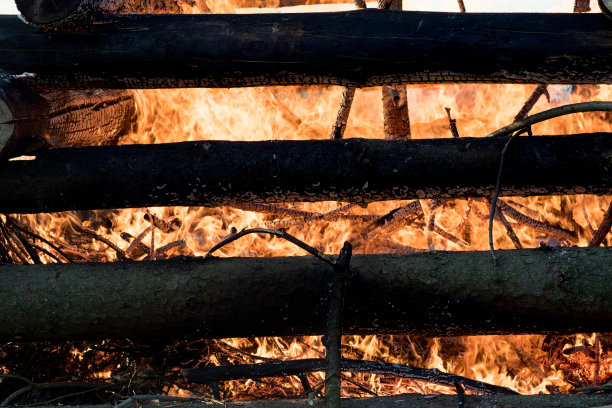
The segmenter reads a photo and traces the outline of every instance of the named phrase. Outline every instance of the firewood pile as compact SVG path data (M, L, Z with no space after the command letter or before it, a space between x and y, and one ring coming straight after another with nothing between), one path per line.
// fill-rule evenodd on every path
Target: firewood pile
M0 406L264 406L387 407L403 403L419 407L605 406L612 404L612 281L609 276L612 211L612 139L607 132L612 122L609 84L612 64L612 21L599 14L468 14L462 0L456 13L402 12L402 2L378 0L377 10L360 0L352 13L224 14L229 6L207 1L150 1L68 0L62 3L15 0L24 20L0 15L0 35L9 51L0 69ZM522 84L508 124L477 115L476 85L458 85L451 104L442 92L409 87L413 84L474 82ZM263 137L237 136L233 127L243 120L254 134L266 119L253 111L275 118ZM443 100L435 119L420 120L427 96ZM226 114L222 99L238 105L238 94L246 95L245 107ZM368 118L375 104L382 122L376 130ZM312 1L282 1L274 7L308 6ZM574 13L588 13L591 3L576 0ZM237 7L265 6L242 2Z

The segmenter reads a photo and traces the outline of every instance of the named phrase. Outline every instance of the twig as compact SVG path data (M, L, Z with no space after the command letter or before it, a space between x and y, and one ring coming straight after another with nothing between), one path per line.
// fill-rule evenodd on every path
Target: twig
M326 358L327 362L326 366L325 387L325 408L340 408L340 393L341 385L340 372L341 350L343 302L344 302L343 290L345 281L350 274L349 269L350 261L352 254L352 246L349 242L345 242L336 262L331 283L329 287L328 300L327 331L324 342L326 350Z
M436 234L460 246L468 246L470 245L466 242L454 236L442 228L437 225L434 225L433 230Z
M517 114L514 119L515 122L525 119L528 114L539 99L544 93L545 96L550 104L550 96L547 89L547 84L539 84L535 89L531 95L527 100L521 109Z
M466 11L465 7L464 2L463 0L456 0L458 1L458 5L461 13L465 13Z
M603 219L588 245L590 247L596 247L600 245L603 241L610 230L612 223L612 202L611 202L603 218Z
M499 208L499 204L497 206L495 214L495 218L500 221L506 230L507 234L513 243L516 249L524 249L520 241L512 227L508 221ZM489 202L490 207L492 202Z
M507 135L513 132L518 131L532 125L552 118L575 113L585 112L608 111L612 111L612 102L604 101L592 101L590 102L579 103L566 105L554 108L529 116L522 120L516 121L485 136L486 137L495 137Z
M242 210L249 211L271 214L276 215L281 215L297 217L308 217L316 215L319 215L319 213L280 207L274 205L264 204L257 204L246 203L242 204L238 204L232 205L230 207Z
M343 93L335 124L333 125L331 135L331 139L342 139L345 131L356 89L355 87L345 87ZM357 7L360 8L365 8L365 0L356 0L356 2L363 2L364 7Z
M575 3L573 11L575 13L585 13L590 11L591 10L590 5L590 0L575 0Z
M357 9L366 9L367 7L366 1L364 0L353 0L354 4Z
M493 234L493 223L494 215L496 211L497 201L500 193L501 185L501 177L506 153L511 142L519 133L516 133L509 138L502 149L499 168L496 182L496 186L494 195L491 201L490 210L488 231L489 237L489 246L494 265L497 265L497 258L494 251Z
M152 225L146 228L135 238L125 251L125 255L129 257L136 248L139 247L144 250L144 248L140 247L142 241L148 232L152 230ZM146 249L145 253L150 252L150 248L144 246Z
M377 234L381 229L384 230L391 231L398 228L404 224L411 217L416 218L423 215L423 211L420 202L417 200L411 202L404 206L391 210L390 212L379 218L367 227L365 233L366 238L371 238Z
M126 249L126 254L133 258L137 258L143 255L146 255L150 253L150 248L145 244L139 241L133 250L130 248L133 241L134 241L134 237L130 233L126 232L120 232L120 236L124 241L130 245L128 248L130 251L129 253Z
M581 202L583 213L584 218L592 237L594 236L596 231L593 228L590 221L586 208L585 204L586 196L584 195L583 194Z
M465 227L466 224L469 216L471 212L473 203L473 198L471 197L467 199L465 212L459 224L455 230L455 233L461 233Z
M157 228L166 233L170 233L178 230L181 225L179 220L175 217L171 217L164 219L160 218L154 214L150 213L153 219L153 223ZM145 213L144 218L146 220L150 220L149 216Z
M451 109L449 107L445 107L449 122L449 129L451 133L452 137L456 138L460 137L458 133L456 122L456 120L452 118L450 113ZM457 0L461 3L459 4L462 5L463 4L462 0ZM466 12L465 11L464 7L462 12Z
M35 239L37 239L46 244L57 252L69 262L71 263L74 261L66 255L59 247L48 240L37 234L25 228L20 225L12 218L7 216L7 221L11 228L14 228L30 236Z
M181 370L181 374L191 381L198 383L206 384L211 382L253 378L291 376L307 372L324 371L326 366L326 359L300 359L302 360L281 361L258 364L245 364L232 366L206 367ZM388 375L419 380L446 386L454 387L456 382L460 383L468 390L475 393L487 395L517 395L518 393L508 388L489 384L457 375L443 372L436 369L428 369L382 362L341 359L341 370L345 372L365 372L383 375Z
M241 231L223 240L210 249L205 256L205 258L211 257L213 252L230 243L246 235L254 233L260 233L269 234L286 240L301 248L330 265L334 266L336 265L336 261L295 237L283 231L260 228L254 228Z
M578 237L576 233L562 228L552 226L543 222L538 221L525 215L513 208L502 200L497 200L497 206L502 212L521 224L526 225L538 231L575 243L578 241Z
M146 209L146 214L148 215L151 225L151 236L150 253L149 258L150 256L151 260L155 260L155 239L154 241L155 233L155 223L153 218L149 210L150 209Z
M147 260L155 259L169 250L176 247L185 245L186 241L185 239L181 239L181 240L174 241L167 244L159 248L155 251L155 257L151 257L149 256L144 259Z
M118 259L123 260L127 260L128 256L125 251L120 248L111 241L93 231L83 227L73 222L71 224L73 228L77 231L89 236L96 240L97 240L105 244L115 251L117 254Z

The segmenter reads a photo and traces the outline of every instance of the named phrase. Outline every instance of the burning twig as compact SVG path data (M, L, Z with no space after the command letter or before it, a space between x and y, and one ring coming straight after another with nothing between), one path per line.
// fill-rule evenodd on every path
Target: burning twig
M591 234L591 236L594 236L596 231L593 228L590 221L586 208L585 204L586 196L584 195L583 194L581 202L583 214L586 223L589 230Z
M524 129L532 125L549 119L574 113L608 111L612 111L612 102L604 101L592 101L589 102L570 104L554 108L529 116L522 120L516 121L485 136L486 137L496 137L510 134L510 133Z
M566 230L562 228L556 227L550 225L536 220L521 213L501 200L498 199L497 206L502 212L521 224L526 225L540 232L546 233L559 238L575 243L577 242L578 238L575 232Z
M151 236L150 253L149 257L153 260L155 260L155 239L154 241L155 233L155 224L152 216L149 210L147 208L146 210L146 214L148 215L151 225Z
M71 258L70 258L56 245L48 240L24 227L20 225L12 218L7 216L7 225L22 232L27 235L31 236L35 240L39 240L47 245L53 249L57 252L69 262L73 262ZM45 252L49 256L53 257L55 256L48 254L50 253ZM44 252L42 249L41 248L41 252Z
M254 233L260 233L269 234L286 240L301 248L330 265L336 266L337 262L321 252L295 237L283 231L260 228L254 228L241 231L223 240L210 249L206 254L205 258L211 257L213 252L230 243L246 235Z
M153 220L153 224L159 229L165 233L171 233L178 230L180 228L181 224L180 220L177 217L165 219L160 218L151 212L151 216ZM150 217L146 214L144 215L145 220L150 220Z
M451 133L454 138L458 138L460 137L458 133L456 122L456 120L452 118L450 113L451 109L449 107L445 107L449 122L449 129ZM461 5L463 4L462 0L459 0ZM466 12L464 7L462 12Z
M156 259L161 255L173 248L185 245L186 241L185 239L181 239L181 240L174 241L167 244L155 250L155 253L153 257L149 256L144 259L146 260L152 260Z
M603 241L610 230L612 226L612 201L607 210L599 227L593 236L593 237L587 246L591 247L595 247L600 245Z
M121 238L130 245L128 248L131 251L125 250L126 254L131 256L133 258L138 258L142 256L150 253L150 248L145 244L141 242L136 243L135 247L132 251L131 247L134 241L134 237L130 233L126 232L121 232L120 235Z
M524 249L520 241L512 227L506 218L500 210L498 204L495 213L495 219L499 220L505 228L508 236L513 243L516 249ZM491 209L491 202L488 203Z
M341 371L350 372L365 372L383 375L388 375L425 381L430 383L454 387L456 382L462 385L465 389L478 394L489 395L515 395L519 394L508 388L489 384L457 375L443 372L436 369L428 369L382 362L344 359L340 363ZM181 370L181 374L191 381L204 384L212 382L254 378L288 376L309 372L322 371L326 368L326 359L300 359L302 360L281 361L258 364L246 364L231 366L207 367Z
M138 248L146 253L150 253L150 248L143 244L142 245L142 241L148 232L149 233L152 229L152 225L151 225L141 232L132 242L125 251L125 255L129 257L134 251L137 247Z
M454 232L459 234L463 232L469 216L471 212L473 203L473 198L471 197L467 199L466 208L465 212L459 224L455 230L456 231Z
M326 408L340 408L340 390L341 386L340 373L342 325L342 316L344 297L343 292L344 284L350 273L349 268L350 261L352 254L352 246L349 242L345 242L337 260L333 273L332 281L329 287L328 300L327 332L324 343L326 348L326 361L327 359L325 382L325 404Z
M545 96L550 104L550 96L547 89L547 84L539 84L535 89L531 95L527 100L521 109L517 114L514 119L515 122L525 119L528 114L539 99L544 93Z
M310 213L313 214L303 218L270 222L265 224L266 226L279 227L286 227L301 223L316 221L325 221L332 222L342 220L347 220L361 222L367 222L376 220L382 217L381 215L373 214L343 214L343 212L352 208L357 204L348 204L326 213Z
M270 214L277 215L281 215L297 217L303 217L305 218L314 216L319 214L313 212L286 208L268 204L257 204L245 203L243 204L239 204L231 205L230 207L238 209L247 211L251 211Z
M379 218L367 227L364 234L366 238L370 239L379 233L381 230L392 231L400 227L406 223L411 223L418 217L422 216L423 212L420 202L417 199L402 207L394 209L385 215Z
M336 121L332 129L331 135L331 139L342 139L347 124L348 118L354 97L356 89L355 87L345 87L342 97L339 110L337 116ZM365 8L365 0L358 0L363 2Z
M119 260L127 260L129 256L127 253L111 241L93 231L83 227L73 222L71 224L73 228L78 232L82 233L91 237L96 240L101 242L105 244L115 251Z

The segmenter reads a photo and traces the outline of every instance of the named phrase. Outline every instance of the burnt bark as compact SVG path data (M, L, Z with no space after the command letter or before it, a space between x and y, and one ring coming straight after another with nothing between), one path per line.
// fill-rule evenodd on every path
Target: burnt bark
M462 401L464 407L493 408L574 408L578 407L587 408L601 408L609 405L612 401L612 394L583 395L523 395L483 396L467 395L460 397L456 395L440 395L432 396L408 394L389 397L361 398L357 399L342 399L342 406L348 408L395 408L400 407L423 408L457 408ZM258 400L239 402L223 402L225 408L271 408L324 407L324 402L320 400L311 401L305 399L301 400ZM219 407L219 401L195 401L189 403L189 407L198 408ZM167 402L140 401L144 408L150 408L166 406ZM115 405L95 405L93 406L80 406L80 408L113 408Z
M120 90L53 90L45 92L34 92L24 83L16 79L8 81L0 81L0 160L26 153L45 147L61 147L107 145L116 143L120 135L128 131L133 122L135 111L135 103L131 92Z
M37 154L36 160L7 162L0 166L0 213L30 213L74 210L164 206L213 206L250 203L335 200L359 203L396 199L426 199L460 197L490 197L494 194L501 152L508 138L462 138L412 140L368 140L364 139L248 142L204 141L154 145L107 146L54 149ZM612 190L612 135L604 133L574 135L516 137L506 154L500 196L525 196L555 194L610 194Z
M118 338L171 338L188 334L206 337L282 336L324 334L326 329L327 303L320 300L327 295L332 268L314 257L281 257L277 258L248 258L210 259L179 258L163 261L35 265L4 265L0 267L0 342L19 341ZM609 277L612 249L602 248L570 248L497 251L499 266L493 266L489 252L439 252L404 255L354 255L351 261L352 280L344 290L343 333L400 333L437 336L514 333L559 333L608 331L612 324L612 281Z
M303 84L332 84L359 87L413 83L501 82L514 83L612 83L612 70L601 69L612 65L612 23L601 14L488 14L412 12L370 9L336 13L222 15L109 16L98 19L90 29L76 32L41 32L12 16L0 16L0 41L3 45L2 68L5 74L35 73L28 80L40 87L108 88L226 87Z

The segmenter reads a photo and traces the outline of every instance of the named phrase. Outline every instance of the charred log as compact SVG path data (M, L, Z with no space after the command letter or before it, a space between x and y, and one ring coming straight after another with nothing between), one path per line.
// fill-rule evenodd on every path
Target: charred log
M584 395L527 395L481 396L467 395L460 397L456 395L421 395L408 394L389 397L363 398L355 399L342 399L342 406L348 408L395 408L399 406L404 406L414 408L458 408L460 401L465 403L460 406L486 408L573 408L577 407L588 408L600 408L608 406L612 401L612 396L608 394ZM223 402L224 408L273 408L324 407L323 399L311 401L303 398L303 400L275 400L236 402ZM220 401L189 401L189 407L198 408L219 407ZM140 401L143 407L152 408L167 406L167 402ZM114 408L114 405L100 405L89 408Z
M0 342L19 341L111 338L167 338L190 334L205 337L232 337L321 334L325 332L327 309L325 298L334 269L313 257L215 259L177 258L165 261L35 265L3 265L0 270ZM344 290L343 327L345 333L403 333L433 336L514 333L592 332L609 330L612 322L612 282L609 278L612 250L608 248L560 248L498 251L499 265L494 267L488 252L441 252L405 255L355 255L351 262L352 278Z
M611 23L605 16L595 14L486 14L405 12L389 10L358 10L344 13L229 15L108 16L100 19L88 30L70 33L42 32L12 16L0 16L0 41L3 45L2 68L5 74L35 73L29 80L41 87L110 88L224 87L302 84L334 84L357 87L412 83L499 82L518 83L612 83L612 71L600 68L612 65L612 38Z
M245 142L207 141L152 145L105 146L56 149L40 153L35 160L7 162L0 167L0 213L23 213L158 206L213 206L249 203L338 200L359 203L396 199L469 197L491 197L494 193L501 152L508 139L502 138L459 138L416 140L370 140L366 139ZM581 135L518 137L507 150L500 196L526 196L550 194L609 194L612 190L612 135L603 133Z
M135 103L131 92L119 90L84 90L80 91L60 90L41 92L35 92L18 79L9 81L0 81L0 159L31 152L42 147L53 147L88 146L115 144L119 136L129 130L135 116Z

